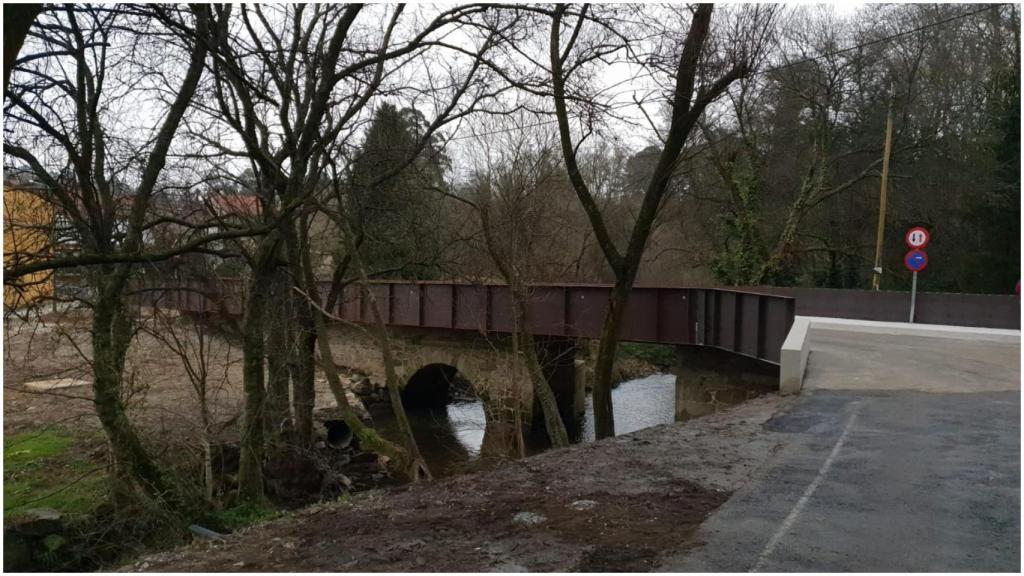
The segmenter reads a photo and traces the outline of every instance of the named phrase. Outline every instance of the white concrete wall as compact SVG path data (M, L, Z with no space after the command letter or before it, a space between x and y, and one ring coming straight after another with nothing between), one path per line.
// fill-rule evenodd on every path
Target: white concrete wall
M808 317L797 316L781 348L780 361L780 393L785 394L799 393L802 388L804 375L810 350L810 321Z
M833 330L888 335L965 339L976 341L985 341L1011 343L1020 343L1021 332L1017 330L925 324L917 323L887 322L807 316L808 317L797 316L797 318L808 318L815 330Z
M908 323L859 320L804 316L796 316L781 350L780 365L780 393L785 394L799 393L803 387L803 382L811 347L811 330L829 330L886 335L956 339L975 341L1007 343L1020 345L1022 333L1018 330L999 329Z

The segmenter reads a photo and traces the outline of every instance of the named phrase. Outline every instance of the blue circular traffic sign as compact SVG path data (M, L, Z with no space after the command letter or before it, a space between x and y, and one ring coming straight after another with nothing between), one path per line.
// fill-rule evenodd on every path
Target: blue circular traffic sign
M911 250L905 255L904 260L905 267L912 272L918 272L924 270L928 264L928 255L922 250Z

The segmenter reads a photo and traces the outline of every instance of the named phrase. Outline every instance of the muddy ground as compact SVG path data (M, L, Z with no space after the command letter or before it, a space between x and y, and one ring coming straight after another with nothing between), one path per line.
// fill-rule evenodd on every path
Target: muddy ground
M91 373L90 316L87 310L47 311L42 316L34 315L27 320L12 316L4 319L4 434L11 434L55 426L99 432L101 428L92 403ZM130 417L142 436L162 445L170 440L183 444L196 444L200 420L198 399L181 359L166 343L154 336L154 332L167 336L172 330L195 351L198 339L193 323L189 319L172 317L149 321L138 330L129 353L126 369L129 394L127 403ZM237 341L232 341L230 328L218 330L215 326L206 328L208 373L208 398L216 439L225 443L237 440L237 421L243 409L241 354ZM658 366L638 358L624 358L616 362L616 376L622 380L643 377L659 371ZM324 378L317 373L316 409L330 408L336 405ZM27 384L48 381L57 385L28 388Z
M661 556L685 546L696 527L738 487L775 448L775 441L764 435L760 425L786 401L768 395L722 413L683 424L662 426L614 439L549 452L524 460L503 463L487 471L403 487L357 493L334 503L322 503L211 544L203 542L145 559L128 567L135 570L212 571L305 570L392 571L581 570L590 571L649 570ZM4 431L7 435L56 425L96 439L96 461L104 462L102 437L92 404L87 313L76 312L49 318L47 322L5 321L4 380ZM131 418L148 442L164 451L197 446L198 405L180 360L149 333L142 332L132 349L128 367L136 390L129 403ZM211 353L211 405L222 441L231 441L242 406L240 352L218 337ZM27 388L26 383L65 378L77 385L41 391ZM545 518L535 525L516 523L513 518L524 511ZM318 404L334 405L328 390L318 390ZM627 368L642 372L646 369L638 364Z
M625 436L548 452L523 460L504 463L488 471L388 490L367 492L338 503L321 504L210 543L206 542L145 558L125 568L136 571L638 571L654 569L662 556L688 547L695 528L749 478L779 446L779 437L764 433L762 424L790 401L770 394L727 411L685 423L659 426ZM544 517L536 525L513 520L521 512Z
M89 333L90 317L87 311L75 310L24 321L14 318L4 318L4 433L11 434L56 425L71 429L81 428L98 431L100 426L92 404L91 349ZM198 429L199 415L197 396L180 359L150 333L140 330L130 351L126 369L130 391L127 401L131 418L145 436L159 439L163 443L170 437L185 442L195 441L190 432ZM208 355L209 363L208 396L214 421L230 425L240 413L242 404L240 351L222 338L212 338ZM195 335L184 321L173 325L182 338L195 342ZM55 380L55 386L41 385L32 389L26 385ZM167 326L159 326L166 335Z

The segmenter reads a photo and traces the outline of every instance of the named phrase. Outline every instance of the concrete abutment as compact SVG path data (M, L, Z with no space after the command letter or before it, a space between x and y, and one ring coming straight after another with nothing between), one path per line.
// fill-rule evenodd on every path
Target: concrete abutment
M675 420L679 421L709 414L765 393L778 390L779 374L778 366L715 348L696 346L677 346L676 351L676 362L672 372L676 375Z

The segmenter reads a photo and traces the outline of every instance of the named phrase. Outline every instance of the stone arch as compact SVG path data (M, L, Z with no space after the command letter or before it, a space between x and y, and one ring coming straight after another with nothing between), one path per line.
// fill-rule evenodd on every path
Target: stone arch
M402 404L408 410L437 410L442 409L451 402L475 397L472 383L455 366L441 362L432 362L419 367L403 384L401 394Z
M509 339L501 337L482 338L478 333L450 333L392 327L390 331L396 363L395 368L400 387L404 389L420 369L432 364L443 364L453 367L469 382L475 395L491 413L504 419L518 397L519 405L518 412L529 426L533 405L532 386L523 386L514 391L514 382L524 382L519 375L526 375L526 365L512 353ZM364 331L335 323L329 330L339 335L331 342L336 364L356 369L368 375L375 384L383 388L386 374L377 343Z

